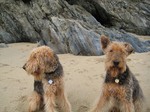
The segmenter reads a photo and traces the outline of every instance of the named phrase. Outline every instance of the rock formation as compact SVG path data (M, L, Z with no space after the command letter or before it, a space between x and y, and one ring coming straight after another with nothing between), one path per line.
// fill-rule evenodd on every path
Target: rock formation
M73 5L74 4L81 6L87 11L93 15L103 26L110 28L122 29L126 31L138 34L149 35L150 35L150 1L148 0L111 0L113 1L107 0L67 0L69 4Z
M100 46L99 39L100 35L104 34L108 36L113 40L123 41L131 43L135 49L136 52L144 52L149 50L150 42L142 42L132 35L131 35L126 32L133 32L133 33L149 35L150 33L150 20L149 16L150 6L149 0L121 0L117 1L117 0L112 1L106 0L53 0L2 0L0 3L0 43L28 42L38 42L39 45L47 45L51 47L55 52L60 53L71 53L77 55L101 55L102 53Z

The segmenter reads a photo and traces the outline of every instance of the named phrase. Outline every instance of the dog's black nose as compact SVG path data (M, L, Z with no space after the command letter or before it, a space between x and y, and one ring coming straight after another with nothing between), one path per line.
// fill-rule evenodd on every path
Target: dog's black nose
M26 70L26 66L25 68L26 64L23 65L25 66L21 67L25 70Z
M120 65L119 64L119 61L115 60L114 62L113 60L113 64L116 66Z

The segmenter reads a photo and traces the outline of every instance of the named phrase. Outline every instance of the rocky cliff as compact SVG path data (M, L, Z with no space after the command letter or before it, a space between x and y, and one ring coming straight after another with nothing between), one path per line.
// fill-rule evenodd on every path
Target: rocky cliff
M109 0L67 0L69 4L73 5L74 4L81 6L87 11L91 14L104 26L110 28L115 28L119 30L122 29L126 31L138 34L150 35L150 30L149 32L150 26L150 1L148 0Z
M150 42L143 42L131 35L126 32L131 32L135 33L140 34L150 35L150 4L149 0L112 0L114 1L106 0L53 0L0 0L0 43L26 42L37 42L41 45L48 45L58 53L71 53L77 55L101 55L102 53L100 46L99 39L100 35L104 34L108 36L113 40L123 41L131 43L135 49L136 52L144 52L149 50Z

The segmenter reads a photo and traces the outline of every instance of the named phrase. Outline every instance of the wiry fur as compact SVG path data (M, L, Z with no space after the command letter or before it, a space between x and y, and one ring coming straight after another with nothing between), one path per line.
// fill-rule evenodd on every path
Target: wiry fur
M106 75L105 80L103 84L102 91L101 95L96 105L92 108L90 112L144 112L143 108L144 104L144 98L143 93L137 80L133 74L131 72L126 63L126 57L132 53L133 51L133 49L131 45L127 43L117 42L111 42L107 36L102 35L100 39L101 39L101 45L103 50L106 55L105 65L106 71ZM119 83L115 82L115 79L119 79Z
M33 112L40 109L43 105L46 112L54 112L56 111L55 107L56 105L56 101L58 101L58 106L61 110L59 111L64 112L71 112L71 108L70 103L69 103L64 91L63 71L63 69L56 54L48 47L44 46L40 46L42 47L35 48L31 53L27 61L23 67L27 72L29 74L33 75L34 77L34 90L29 100L29 112ZM48 81L51 80L54 82L51 84L49 84Z

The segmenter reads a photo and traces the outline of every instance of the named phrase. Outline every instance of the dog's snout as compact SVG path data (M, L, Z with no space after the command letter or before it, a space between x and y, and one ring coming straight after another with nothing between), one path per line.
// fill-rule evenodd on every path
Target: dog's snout
M22 68L25 70L26 70L26 64L24 64Z
M119 62L120 61L117 60L113 61L113 64L116 66L120 65L119 64Z

